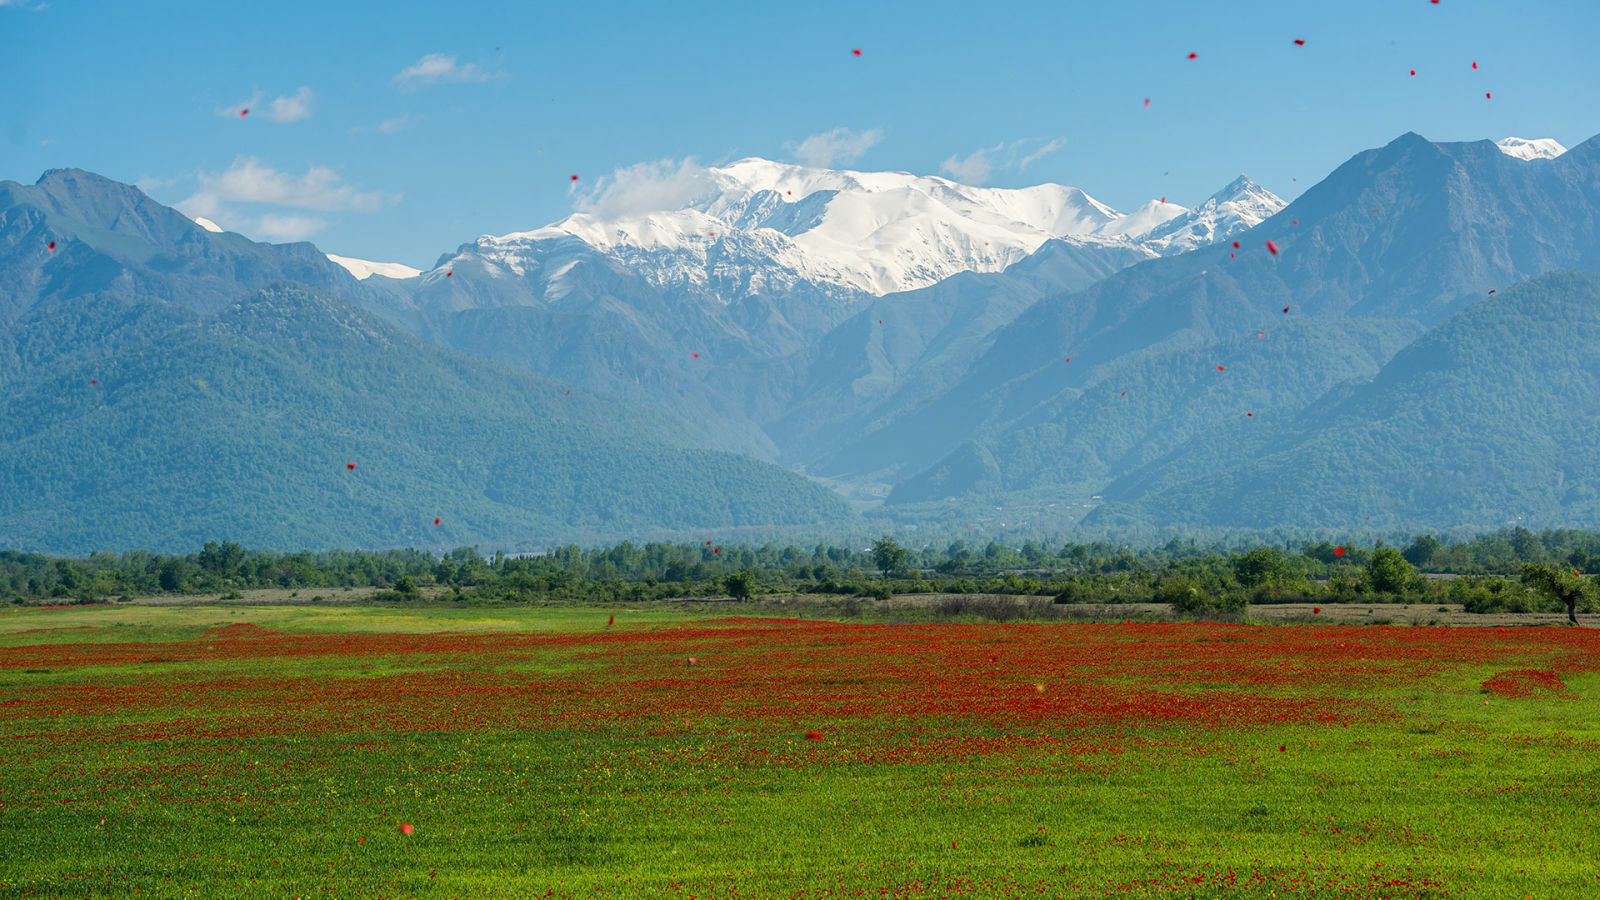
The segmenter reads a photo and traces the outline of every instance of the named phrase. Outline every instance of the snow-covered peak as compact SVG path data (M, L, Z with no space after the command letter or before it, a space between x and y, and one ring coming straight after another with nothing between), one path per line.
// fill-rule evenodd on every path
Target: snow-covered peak
M535 264L534 244L576 238L658 284L708 284L738 267L759 274L746 290L781 288L801 281L875 295L924 287L963 271L996 272L1036 251L1047 239L1070 237L1085 240L1127 241L1186 211L1181 206L1153 204L1126 216L1075 188L1051 183L1016 189L973 187L935 176L825 169L749 157L721 167L634 168L601 182L573 215L537 230L484 238L462 251L519 276Z
M1146 235L1170 221L1190 212L1186 207L1161 199L1147 202L1132 213L1123 216L1103 228L1100 233L1121 235L1132 238L1136 238Z
M205 230L214 233L222 233L225 231L214 222L207 218L199 216L194 216L193 221Z
M1552 138L1536 139L1525 139L1517 137L1508 137L1496 143L1504 154L1523 160L1552 159L1566 153L1566 148Z
M1198 207L1172 219L1146 235L1145 241L1163 255L1182 252L1211 244L1253 227L1275 214L1287 205L1283 200L1242 174Z
M374 275L397 279L411 278L417 276L421 270L398 263L383 263L343 257L332 254L326 254L328 259L349 271L357 280L364 280Z

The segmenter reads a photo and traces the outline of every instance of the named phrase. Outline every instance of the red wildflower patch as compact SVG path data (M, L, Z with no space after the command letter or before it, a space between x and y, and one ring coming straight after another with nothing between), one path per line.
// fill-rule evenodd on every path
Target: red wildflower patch
M1569 690L1557 672L1546 669L1516 669L1498 673L1482 683L1482 687L1490 693L1510 697L1524 697L1542 694L1566 694Z

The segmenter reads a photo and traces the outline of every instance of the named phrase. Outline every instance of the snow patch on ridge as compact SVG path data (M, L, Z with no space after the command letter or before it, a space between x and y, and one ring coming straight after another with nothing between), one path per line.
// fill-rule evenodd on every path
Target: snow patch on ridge
M383 263L343 257L332 254L325 254L329 260L343 267L359 280L364 280L374 275L397 279L411 278L420 274L421 270L398 263Z
M1502 153L1522 160L1553 159L1565 153L1567 148L1553 139L1525 139L1517 137L1508 137L1496 143Z

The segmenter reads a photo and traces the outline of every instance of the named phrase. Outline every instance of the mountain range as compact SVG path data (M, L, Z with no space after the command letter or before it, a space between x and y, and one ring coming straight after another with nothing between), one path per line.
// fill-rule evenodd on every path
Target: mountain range
M52 170L31 186L0 182L0 545L65 552L140 546L171 550L214 538L272 547L478 543L512 547L646 535L864 533L912 527L1149 535L1172 529L1463 528L1508 524L1600 526L1600 479L1591 474L1595 358L1588 352L1600 261L1600 137L1568 150L1548 139L1434 143L1411 133L1354 157L1288 205L1243 176L1193 210L1156 200L1126 215L1061 184L1003 191L913 175L815 169L761 160L618 177L554 225L462 244L427 271L327 254L309 244L263 245L162 206L135 189L79 170Z

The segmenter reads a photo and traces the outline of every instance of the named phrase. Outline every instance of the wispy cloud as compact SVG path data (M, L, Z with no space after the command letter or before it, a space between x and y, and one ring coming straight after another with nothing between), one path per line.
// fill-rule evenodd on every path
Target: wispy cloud
M401 116L385 120L377 127L380 132L386 134L393 134L407 129L413 126L421 119L419 115L408 113Z
M308 87L302 85L296 93L277 97L266 102L260 90L254 90L248 98L216 110L216 115L227 118L244 118L246 113L253 117L265 117L278 124L286 124L310 117L314 92Z
M996 171L1014 169L1019 172L1046 156L1059 150L1067 144L1064 138L1057 138L1046 141L1036 138L1028 138L979 149L966 156L952 155L941 164L940 171L959 182L971 185L980 185L986 182Z
M375 211L397 203L400 196L374 191L363 191L345 183L333 169L311 165L305 175L293 176L263 165L253 157L239 157L222 173L201 172L198 176L201 190L178 205L185 213L212 216L205 210L218 208L225 202L257 203L321 211Z
M682 208L696 199L716 190L716 185L708 170L689 157L678 163L670 160L642 163L616 170L610 175L599 178L592 189L578 197L573 205L577 211L608 217Z
M178 184L184 179L180 176L165 177L146 175L142 175L133 184L147 194Z
M374 212L394 206L401 199L398 194L362 190L345 182L337 172L326 167L311 165L303 175L281 172L252 157L239 157L224 171L215 173L202 171L192 175L199 188L174 206L189 217L204 217L229 230L271 241L302 241L328 226L328 220L310 213L349 212ZM187 179L145 176L138 184L149 191L165 188Z
M262 93L258 90L254 90L248 98L233 104L218 108L215 113L220 117L231 118L239 118L253 110L258 110L262 101Z
M311 114L312 90L308 87L302 86L295 94L277 97L270 102L267 115L276 123L285 124L306 118Z
M413 113L407 113L399 116L384 120L376 126L366 125L351 126L347 131L350 134L372 133L393 134L408 130L424 119L421 115Z
M1002 151L1005 145L1001 144L991 148L981 148L963 158L954 154L941 163L940 171L951 176L955 180L961 183L971 185L982 185L989 179L994 165L991 156Z
M857 132L845 127L839 127L828 131L812 135L797 143L786 146L796 160L807 166L826 168L853 163L869 149L882 141L884 133L879 129Z
M1035 151L1023 157L1018 164L1019 171L1024 170L1034 162L1064 147L1066 143L1065 139L1057 138L1051 140Z
M306 240L326 227L327 223L320 218L297 215L263 214L252 230L258 236L274 242L292 242Z
M500 77L500 73L489 72L472 63L460 64L454 55L436 53L423 56L415 63L403 69L392 78L392 82L403 87L415 87L419 85L446 82L481 82Z

